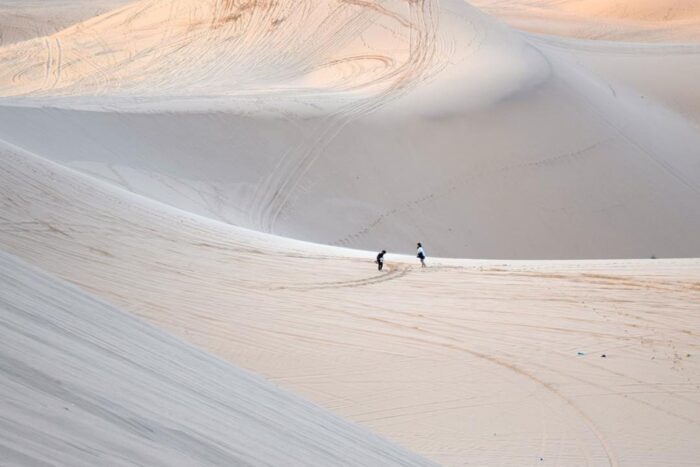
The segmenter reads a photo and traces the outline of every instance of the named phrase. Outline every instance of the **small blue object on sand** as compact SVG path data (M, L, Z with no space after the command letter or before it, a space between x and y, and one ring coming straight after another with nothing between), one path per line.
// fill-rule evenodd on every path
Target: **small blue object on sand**
M576 355L580 356L584 356L585 354L585 353L580 351L576 353L578 354Z

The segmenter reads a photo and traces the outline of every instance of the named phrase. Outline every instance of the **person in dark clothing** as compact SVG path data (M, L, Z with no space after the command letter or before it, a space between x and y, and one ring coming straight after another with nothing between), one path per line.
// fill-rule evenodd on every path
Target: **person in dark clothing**
M387 251L383 250L377 255L376 260L376 262L378 266L378 270L381 271L383 268L384 258L384 254L385 256L386 252Z

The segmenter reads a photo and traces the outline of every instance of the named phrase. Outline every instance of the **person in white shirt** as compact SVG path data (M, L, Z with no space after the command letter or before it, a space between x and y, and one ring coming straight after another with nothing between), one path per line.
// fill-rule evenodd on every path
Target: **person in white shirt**
M426 255L421 243L417 243L417 257L420 259L422 267L426 267L425 261Z

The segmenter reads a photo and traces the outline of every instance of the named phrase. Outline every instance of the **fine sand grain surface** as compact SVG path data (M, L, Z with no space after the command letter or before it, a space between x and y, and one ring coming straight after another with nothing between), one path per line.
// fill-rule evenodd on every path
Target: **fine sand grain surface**
M0 255L0 395L2 399L2 420L0 424L0 464L5 465L141 465L145 466L240 465L427 465L431 464L284 391L258 377L238 369L120 311L55 278L48 276L5 254Z
M652 68L659 80L609 66L621 52L602 48L586 51L591 70L561 49L513 31L460 0L367 3L343 1L231 3L183 1L141 1L47 37L0 49L0 138L32 152L107 180L129 190L197 214L260 231L341 246L409 252L418 239L429 239L433 255L490 258L634 258L696 256L700 255L700 134L696 107L700 94L688 71L700 67L700 46L666 49L637 47L628 52L629 70Z
M584 38L641 42L691 42L700 43L700 3L696 0L470 0L470 3L489 13L502 18L513 26L529 31Z
M537 34L518 31L462 0L304 0L298 1L138 0L95 18L94 2L70 0L79 24L0 48L0 458L17 464L358 465L439 463L445 465L694 466L700 458L700 89L700 45L687 34L698 17L694 1L600 1L474 1L512 24L517 9ZM428 268L409 255L418 240L426 245ZM566 21L586 26L563 37L541 34L568 27ZM380 248L389 250L382 273L371 260ZM583 16L607 33L590 33Z
M52 34L81 21L103 14L119 6L126 4L129 0L0 0L0 46L23 41Z
M432 460L448 465L529 465L541 458L559 465L693 465L700 454L700 337L700 260L676 260L529 262L428 259L429 269L420 269L415 259L389 254L386 272L378 273L371 261L372 254L296 242L246 231L177 211L116 189L8 146L3 150L1 191L3 222L0 239L3 249L147 319L197 345L259 374Z

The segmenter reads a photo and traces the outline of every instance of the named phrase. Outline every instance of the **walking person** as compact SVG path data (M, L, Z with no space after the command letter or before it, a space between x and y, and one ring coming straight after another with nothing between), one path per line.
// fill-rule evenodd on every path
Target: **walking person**
M417 254L416 256L420 259L422 267L426 267L425 261L426 255L421 243L417 243Z
M385 252L387 251L383 250L377 255L376 260L376 262L378 266L378 270L381 271L382 271L384 262L384 255L387 253Z

